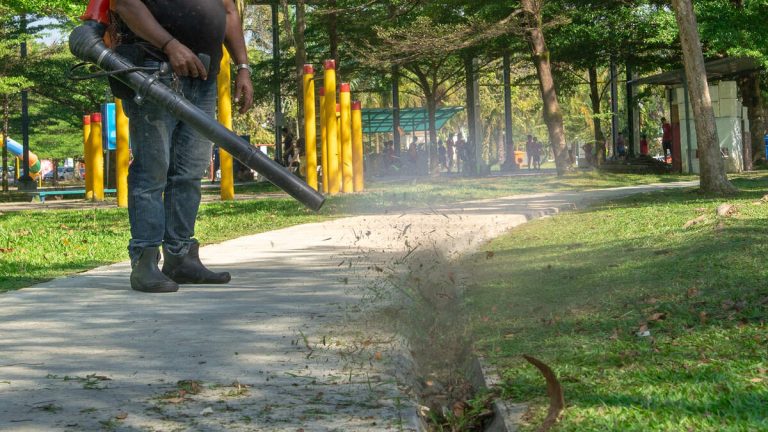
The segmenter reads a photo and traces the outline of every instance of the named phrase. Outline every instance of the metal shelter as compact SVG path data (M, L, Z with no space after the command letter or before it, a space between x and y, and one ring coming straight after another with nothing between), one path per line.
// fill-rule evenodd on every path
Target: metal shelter
M367 134L388 133L393 133L393 124L394 110L390 108L368 108L362 110L363 129L363 133ZM405 133L412 133L418 131L425 131L429 130L429 116L426 108L401 108L399 111L399 125L401 130ZM436 130L440 129L457 113L465 109L462 107L455 106L438 108L435 114L435 122Z

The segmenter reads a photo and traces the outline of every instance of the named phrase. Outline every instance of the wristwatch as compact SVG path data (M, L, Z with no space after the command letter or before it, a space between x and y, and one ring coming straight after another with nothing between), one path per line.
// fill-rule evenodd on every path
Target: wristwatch
M244 69L248 70L249 74L253 75L252 74L252 69L250 65L248 64L238 64L235 66L236 72L238 72L242 69Z

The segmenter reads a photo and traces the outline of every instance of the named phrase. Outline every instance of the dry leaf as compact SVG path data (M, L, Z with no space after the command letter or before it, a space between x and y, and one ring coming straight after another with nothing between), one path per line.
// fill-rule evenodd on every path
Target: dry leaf
M486 259L490 259L494 257L495 253L492 251L487 251L486 254Z
M683 229L687 229L695 225L705 222L707 219L705 215L702 215L694 219L688 221L683 225Z
M762 378L753 378L749 380L749 381L753 383L760 383L764 381L764 379Z
M708 317L707 313L703 311L702 310L699 314L700 323L703 325L704 324L706 324Z
M733 205L729 204L725 203L727 204L722 204L718 206L716 212L719 217L728 217L736 213L736 207Z
M128 417L128 413L124 412L119 412L115 417L115 419L120 420L124 420Z
M171 398L165 399L165 403L166 402L170 404L179 404L184 402L188 399L186 399L183 397L174 397L176 398Z
M653 322L660 321L666 319L667 315L667 314L662 312L659 312L652 314L648 319L649 322Z
M374 353L374 359L378 361L381 361L383 357L383 354L380 352L378 351Z
M454 403L452 407L452 411L454 415L455 416L459 418L463 416L467 406L466 402L458 401Z
M0 253L9 253L13 251L15 249L11 248L0 248Z
M697 296L699 295L699 291L697 288L693 287L687 290L687 296L688 298L692 298Z

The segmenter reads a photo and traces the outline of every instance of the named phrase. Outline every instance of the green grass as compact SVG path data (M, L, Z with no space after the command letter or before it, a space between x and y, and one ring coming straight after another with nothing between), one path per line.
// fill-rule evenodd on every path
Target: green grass
M743 192L728 200L707 198L695 192L678 190L636 196L580 212L569 213L527 224L496 240L461 264L475 275L467 291L466 305L479 351L499 367L503 380L502 394L510 400L533 403L524 430L534 430L543 418L547 407L544 379L519 356L525 353L540 358L556 370L564 387L567 409L556 431L768 431L768 228L768 203L760 201L768 189L768 176L742 176L734 182ZM715 208L723 202L735 204L739 212L730 218L717 218ZM707 221L684 230L684 223L704 214ZM650 337L636 335L647 328Z
M583 173L560 178L554 176L500 177L477 179L422 179L404 182L371 182L366 193L342 195L329 198L323 210L317 215L288 198L270 197L244 201L218 202L205 204L201 207L196 230L198 239L204 244L218 242L242 236L302 223L314 222L342 215L386 211L416 206L429 206L473 199L488 198L521 193L618 186L644 183L688 180L692 177L678 176L628 176L609 174ZM21 288L53 278L128 259L126 247L129 236L126 210L115 208L80 210L30 211L0 213L0 292ZM240 194L267 194L279 191L276 187L264 183L239 186L236 191ZM217 189L205 189L205 194L219 194Z

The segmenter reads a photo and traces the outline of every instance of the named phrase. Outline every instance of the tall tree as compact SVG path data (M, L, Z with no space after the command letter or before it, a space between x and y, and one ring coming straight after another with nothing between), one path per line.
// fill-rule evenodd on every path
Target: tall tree
M523 15L523 21L530 46L533 61L537 71L542 99L544 107L544 120L547 125L551 147L554 155L558 175L562 176L572 168L566 147L563 119L558 99L550 61L550 54L544 38L541 7L543 0L521 0Z
M680 39L683 52L685 71L694 118L700 159L700 187L703 192L721 195L736 193L736 188L728 181L725 171L725 165L721 154L716 127L716 123L711 101L699 34L691 0L671 0L680 32Z

